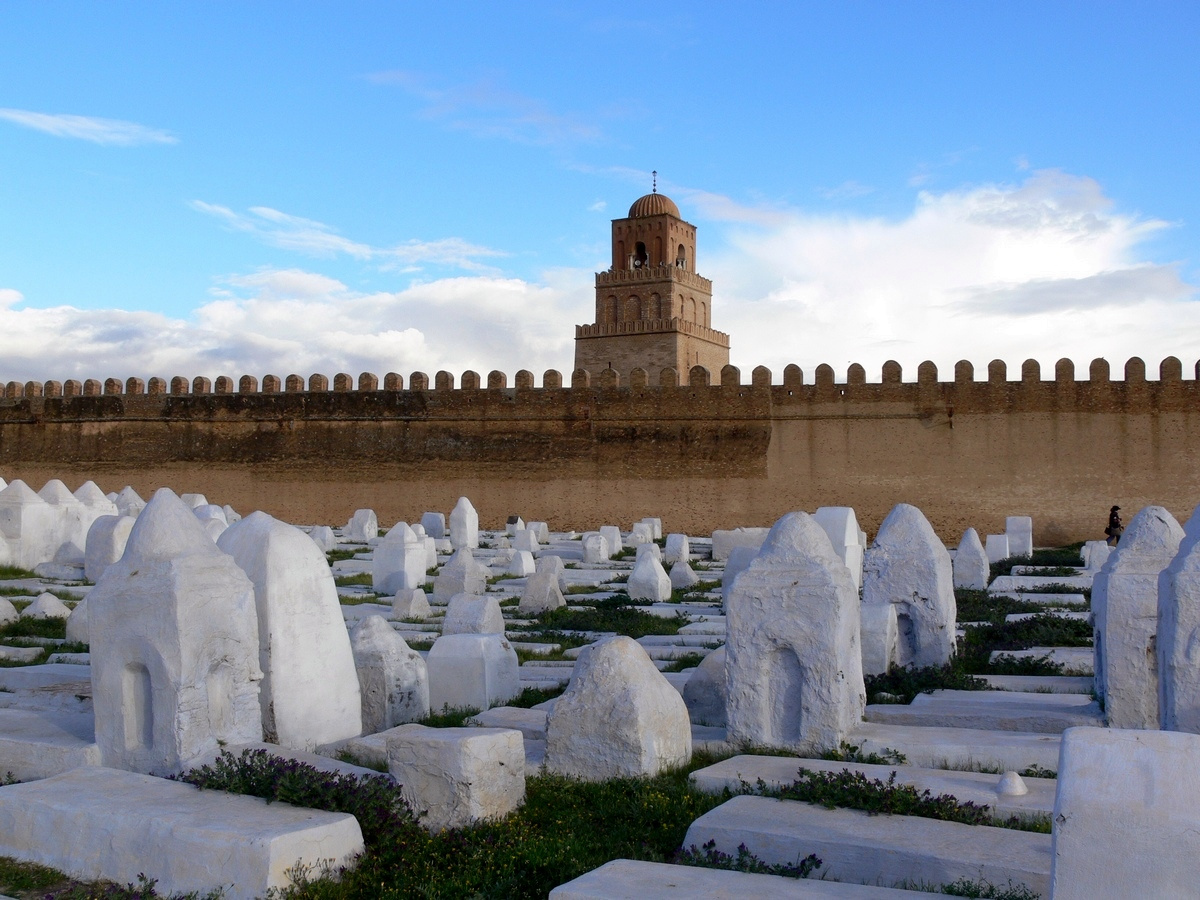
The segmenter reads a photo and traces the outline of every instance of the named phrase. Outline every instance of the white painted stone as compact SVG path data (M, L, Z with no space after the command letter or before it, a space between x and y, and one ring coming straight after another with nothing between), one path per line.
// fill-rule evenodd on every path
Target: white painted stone
M582 538L583 561L587 564L600 564L608 561L612 555L607 538L602 533L587 533Z
M404 590L397 593L393 599L392 606L393 618L398 620L419 619L427 619L431 614L431 608L423 589L418 588L411 590Z
M459 728L432 728L413 724L394 729L387 742L389 772L401 786L403 796L425 827L435 832L501 817L517 809L525 799L525 749L521 732L515 730L467 727Z
M1157 635L1155 640L1158 666L1159 722L1162 729L1200 734L1200 541L1200 507L1184 526L1184 535L1177 554L1158 578Z
M1008 538L1010 556L1030 556L1033 551L1033 531L1032 518L1028 516L1008 516L1006 520L1006 527L1005 532Z
M89 644L89 623L87 598L85 597L76 604L69 617L66 624L65 638L69 642Z
M532 529L527 528L523 528L516 531L513 537L511 545L513 550L522 551L527 551L532 553L538 551L540 547L536 534Z
M215 543L221 536L228 527L222 520L214 519L201 520L201 523L210 538Z
M58 548L59 515L56 508L49 504L20 479L15 479L0 491L0 562L28 569L52 560Z
M178 773L191 759L215 750L219 742L234 744L262 739L259 699L258 627L253 584L230 556L217 549L198 520L172 491L160 488L138 518L122 558L107 569L87 596L96 739L104 765L155 774Z
M727 560L731 551L736 547L745 547L760 548L766 539L769 528L738 528L731 530L717 530L712 533L712 559L719 562Z
M89 529L85 541L84 569L87 580L97 582L105 569L120 558L124 551L136 518L131 516L118 515L108 516L97 517Z
M691 551L688 535L679 533L667 534L663 556L664 563L673 563L680 560L688 561Z
M336 866L347 865L365 849L361 830L354 817L217 791L201 791L187 784L89 765L53 777L0 789L0 855L48 866L84 880L109 880L121 884L134 883L142 873L153 880L162 897L194 892L204 894L222 887L228 900L250 900L290 886L289 870L296 866L314 868L327 859Z
M229 523L222 507L214 504L206 504L193 508L193 514L202 522L206 522L210 520L216 520L227 527Z
M346 540L357 543L365 543L377 539L379 529L377 516L372 509L358 509L354 513L343 530Z
M548 542L550 534L547 522L537 521L527 523L527 527L533 532L535 537L539 543L544 544Z
M866 556L862 596L862 606L896 605L897 643L891 664L902 667L942 666L949 661L955 650L956 605L953 590L952 564L949 554L920 510L908 504L898 504L887 516ZM861 640L868 656L878 657L888 638L886 633L864 629Z
M74 493L74 497L81 505L80 515L81 519L77 536L79 540L78 546L86 550L86 540L90 527L99 517L120 514L114 502L110 501L96 484L90 480L85 482Z
M655 541L662 539L663 535L662 528L662 522L661 518L655 517L644 517L641 522L650 526L651 530L651 539Z
M652 554L645 554L637 561L629 577L627 588L630 598L634 600L645 599L654 602L662 602L670 599L672 590L670 579L659 561Z
M849 507L821 507L816 510L813 517L826 533L835 553L849 569L856 590L861 589L865 545L860 536L862 535L854 510Z
M113 501L117 508L120 515L137 517L145 506L147 502L130 486L126 486L118 493Z
M1200 775L1194 762L1200 754L1200 736L1169 732L1075 728L1063 733L1054 816L1052 890L1053 900L1091 900L1098 897L1135 897L1158 898L1195 896L1200 877ZM1129 532L1128 526L1118 547L1122 547Z
M419 538L405 522L396 524L374 548L372 559L372 582L374 591L380 594L391 595L405 589L423 588L426 580L427 560L426 548L423 538Z
M535 565L536 567L535 572L544 572L548 571L554 574L556 580L561 592L567 588L566 571L564 560L560 556L550 555L546 555L537 559Z
M1084 563L1085 570L1093 575L1101 570L1113 549L1106 541L1099 540L1085 542L1080 552Z
M226 522L231 525L241 520L243 517L234 510L229 504L225 504L222 508L225 514Z
M56 595L45 592L40 595L21 612L20 618L30 620L46 620L50 619L65 620L69 618L71 611Z
M1155 645L1159 613L1159 576L1177 554L1185 533L1168 511L1161 506L1148 506L1139 511L1128 524L1116 549L1093 580L1094 660L1097 695L1103 697L1110 727L1155 729L1159 726L1158 661Z
M322 552L301 530L257 511L227 529L218 543L219 549L229 554L254 584L259 640L259 664L263 673L260 698L264 736L273 743L304 751L361 733L359 689L353 657L331 571Z
M726 564L721 577L722 594L723 598L728 598L733 590L734 583L739 574L747 569L761 550L761 544L757 546L738 546L731 549L726 559Z
M521 516L517 515L512 515L506 520L505 533L509 536L514 536L520 531L526 528L525 522Z
M989 564L1001 561L1009 556L1009 539L1007 534L996 535L990 534L986 536L985 549L989 562Z
M201 506L206 505L208 501L205 495L201 493L184 493L178 496L182 502L190 509L194 509Z
M436 540L441 540L448 537L446 529L446 518L444 514L440 512L426 512L422 515L420 523L425 530L426 534Z
M669 573L669 580L673 590L681 589L685 590L701 582L699 577L686 560L680 559L673 564Z
M463 593L482 595L486 591L487 568L476 562L470 549L462 546L442 568L433 581L434 586L433 593L435 601L447 604L453 596Z
M559 586L557 575L552 569L548 568L529 576L518 607L518 615L536 617L566 605L564 596Z
M80 766L96 766L100 764L100 752L94 741L94 723L91 714L69 711L35 710L0 708L0 772L11 773L17 780L28 781L46 778ZM65 679L60 677L49 683L33 683L26 686L28 690L48 689L78 692L87 690L86 677L81 684L77 676L64 685ZM6 673L68 668L75 672L87 673L87 667L42 665L5 669ZM21 691L22 685L13 685L12 689Z
M606 540L610 557L620 553L624 548L621 537L620 529L616 526L606 525L600 527L599 532Z
M519 550L514 553L511 561L506 569L507 574L515 575L519 577L526 577L533 574L536 570L536 564L532 552L525 550Z
M504 634L504 618L496 597L462 593L456 595L450 599L446 612L442 631L443 635L466 634Z
M425 553L425 565L426 571L438 567L438 558L437 541L433 538L427 535L422 534L417 536L419 537L424 547Z
M12 647L0 645L0 661L20 663L23 664L32 663L38 660L42 655L42 648L38 647Z
M727 723L726 702L726 647L720 647L707 655L689 678L682 692L682 696L689 713L690 720L695 724L708 726L725 727Z
M6 598L0 597L0 627L4 627L18 620L20 616L14 605Z
M726 602L727 638L726 642L727 714L730 740L800 750L835 749L862 717L865 700L859 632L859 601L848 569L834 553L824 530L806 513L788 513L776 523L752 564L738 577Z
M323 553L327 553L337 548L337 540L332 528L328 526L317 526L310 530L309 536Z
M998 795L1009 797L1015 797L1027 795L1029 791L1027 786L1019 774L1013 770L1003 773L997 785L996 791Z
M477 512L467 497L460 497L450 516L449 523L449 534L451 542L456 549L473 549L479 547L479 521Z
M517 655L502 634L453 634L438 637L426 658L429 674L431 710L439 713L446 708L471 708L482 710L501 704L517 695L521 690Z
M979 590L986 589L990 576L990 566L987 554L975 529L969 527L963 534L954 557L952 565L954 587Z
M664 769L685 763L691 758L691 728L686 707L681 696L656 668L643 647L631 638L614 635L582 649L567 689L556 701L547 723L546 767L553 771L593 781L616 777L656 774Z
M60 479L50 479L37 494L54 509L53 541L54 551L51 558L61 564L83 566L83 552L87 530L94 518L89 509L78 500Z
M862 604L860 615L860 626L862 634L871 636L871 640L862 640L864 675L877 675L887 673L897 655L898 631L897 608L896 604Z
M361 691L362 715L362 733L372 734L426 717L430 710L428 673L426 663L419 653L409 648L405 641L382 616L368 616L358 623L351 634L351 643Z
M634 523L629 534L628 543L634 545L653 542L653 530L652 526L645 522Z
M661 563L663 559L661 548L655 543L645 543L636 545L635 559L635 563L644 556L648 555L652 556Z

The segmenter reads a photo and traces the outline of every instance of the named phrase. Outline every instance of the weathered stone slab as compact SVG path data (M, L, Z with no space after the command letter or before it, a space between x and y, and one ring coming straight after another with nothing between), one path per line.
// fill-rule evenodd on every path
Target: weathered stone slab
M101 760L100 751L94 740L94 719L86 713L55 712L0 708L0 774L11 772L16 779L24 781L46 778L79 766L98 766Z
M924 767L975 770L1021 771L1034 766L1053 771L1057 768L1061 736L1057 734L983 730L948 727L928 727L864 723L855 728L848 739L849 743L860 747L861 752L883 754L889 750L899 751L906 756L910 764Z
M953 578L955 588L982 589L987 588L990 575L990 567L987 554L975 529L969 527L963 534L953 560Z
M88 766L49 779L0 789L0 855L48 866L82 879L132 883L142 873L158 882L157 889L165 895L195 891L203 893L224 886L228 898L249 900L291 883L286 872L298 864L316 867L323 859L343 866L364 849L361 830L353 816L308 809L215 791L202 791L185 784L134 773Z
M1026 692L1057 693L1078 694L1089 695L1094 683L1092 678L1087 676L1026 676L987 675L981 676L995 690Z
M1033 647L1021 650L994 651L989 657L992 662L1007 655L1017 659L1027 658L1034 659L1045 657L1052 662L1063 664L1065 672L1077 676L1092 673L1094 668L1094 649L1089 647Z
M937 691L930 694L921 694L910 704L871 704L866 707L866 721L874 723L1061 734L1066 728L1084 725L1103 726L1104 714L1097 703L1087 695L1026 693L995 691Z

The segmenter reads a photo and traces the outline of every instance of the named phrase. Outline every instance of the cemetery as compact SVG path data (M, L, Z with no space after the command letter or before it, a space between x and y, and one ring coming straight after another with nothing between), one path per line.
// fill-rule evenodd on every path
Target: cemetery
M684 534L659 517L570 532L513 512L502 522L482 519L470 499L393 524L364 507L340 524L292 523L163 487L148 498L65 474L37 489L16 478L0 488L0 888L2 896L393 897L913 897L930 892L982 897L1188 896L1197 880L1197 786L1191 761L1200 750L1195 588L1200 514L1181 524L1165 507L1149 505L1132 515L1117 548L1096 540L1054 549L1034 547L1032 518L1010 514L1000 535L967 528L956 545L943 544L918 505L897 503L870 537L849 506L789 512L770 526Z

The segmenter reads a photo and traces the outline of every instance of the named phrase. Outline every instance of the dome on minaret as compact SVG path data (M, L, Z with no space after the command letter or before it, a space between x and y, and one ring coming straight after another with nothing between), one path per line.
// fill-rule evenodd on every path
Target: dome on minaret
M654 192L638 198L631 206L628 214L628 218L636 218L668 214L681 219L680 212L676 204L669 198L662 194Z

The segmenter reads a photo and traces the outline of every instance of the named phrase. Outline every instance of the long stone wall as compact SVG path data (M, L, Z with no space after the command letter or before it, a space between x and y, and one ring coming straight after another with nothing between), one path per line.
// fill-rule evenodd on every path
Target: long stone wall
M1200 499L1200 383L1182 379L1182 364L1172 357L1161 363L1158 380L1147 380L1143 361L1134 358L1116 382L1102 359L1092 364L1086 380L1078 380L1070 361L1060 361L1051 381L1029 360L1012 382L1002 362L993 362L980 382L968 362L957 364L953 381L940 381L932 363L921 364L915 382L904 382L898 364L885 363L880 382L867 382L864 368L853 364L840 383L829 366L818 366L812 384L792 365L779 384L760 366L746 383L732 365L713 384L706 369L649 375L636 369L625 382L615 371L573 373L566 387L558 372L546 372L538 388L531 372L519 371L511 388L504 373L464 373L456 388L452 374L398 376L310 376L219 379L9 383L0 402L0 476L39 485L52 476L80 482L92 477L107 491L131 484L144 496L162 484L302 523L343 523L356 507L372 506L386 523L452 507L458 495L469 495L486 523L499 525L510 512L578 529L661 514L667 529L703 533L717 527L769 524L788 510L851 504L870 534L897 501L921 506L944 539L955 542L965 527L1002 531L1005 514L1032 514L1039 544L1101 537L1110 504L1132 511L1149 502L1165 505L1182 521Z

